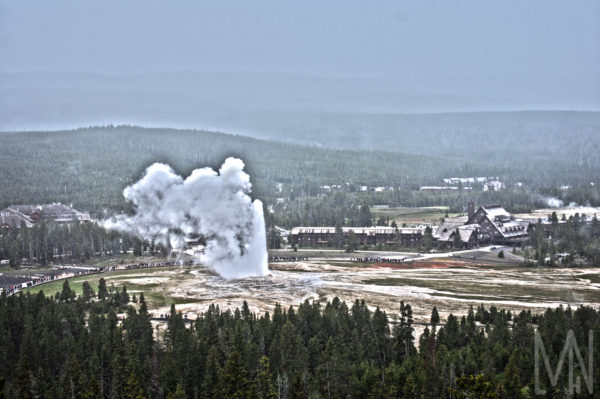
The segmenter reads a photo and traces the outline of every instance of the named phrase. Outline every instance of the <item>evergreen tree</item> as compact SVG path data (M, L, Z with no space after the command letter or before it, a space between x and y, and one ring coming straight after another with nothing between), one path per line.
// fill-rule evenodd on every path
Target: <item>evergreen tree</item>
M95 296L95 293L88 281L84 281L82 285L82 296L84 300L84 301L88 302L89 300Z
M217 390L217 386L219 382L220 370L220 366L218 360L219 357L217 349L215 346L211 346L207 355L204 370L204 379L202 383L202 392L203 398L208 399L217 398L221 397L219 392Z
M68 302L74 300L76 296L76 293L72 290L70 288L69 284L68 279L66 279L63 284L62 292L61 292L60 296L60 300L66 302Z
M449 388L449 391L452 398L461 399L477 398L480 399L493 399L497 398L495 386L483 375L464 375L456 379L456 388Z
M144 393L142 387L141 389L140 383L138 379L133 372L131 372L125 386L125 398L130 399L145 399Z
M354 231L350 231L348 234L346 252L353 252L357 249L359 244L359 240Z
M462 249L463 247L463 243L460 235L460 231L458 227L457 227L453 235L453 248L456 249Z
M431 319L430 317L430 322L434 327L438 325L440 322L440 317L436 306L434 306L432 310Z
M17 377L15 387L16 393L18 398L23 399L34 399L33 387L33 383L31 374L31 370L29 368L29 363L28 358L26 355L21 362L19 369L19 373Z
M302 377L300 373L296 373L292 381L289 392L289 399L306 399L308 396L306 391L304 382L302 381Z
M362 227L371 227L373 223L372 222L372 217L369 206L365 204L360 207L359 222L359 226Z
M123 285L122 288L120 295L120 302L119 300L120 305L124 306L128 304L130 302L130 298L127 292L127 289L125 285Z
M186 399L186 395L185 392L180 384L178 384L176 390L173 392L169 392L167 396L167 399Z
M431 227L427 226L425 229L423 236L423 245L426 251L428 252L432 249L434 240Z
M270 369L268 357L264 356L260 360L258 372L256 379L256 384L258 391L258 399L277 399L277 393L273 385L273 380Z
M242 359L238 351L234 351L227 360L224 367L220 370L218 384L216 390L220 397L227 398L237 399L246 397L250 388L247 377L247 373L243 366Z
M336 223L335 230L334 242L333 244L335 248L342 248L344 243L344 235L342 225L339 219Z
M506 393L507 397L517 399L521 398L521 384L518 366L517 361L517 354L515 350L511 356L509 361L504 371L504 390Z
M103 300L107 298L108 297L108 293L105 279L104 278L100 278L98 288L98 298L99 300Z

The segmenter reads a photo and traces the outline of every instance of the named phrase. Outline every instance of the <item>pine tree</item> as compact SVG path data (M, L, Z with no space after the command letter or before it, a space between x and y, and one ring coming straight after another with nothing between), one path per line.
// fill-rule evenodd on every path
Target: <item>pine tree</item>
M353 230L348 233L346 253L347 252L353 252L357 249L359 244L359 240Z
M434 239L433 237L432 230L430 226L427 226L424 232L423 237L423 244L426 251L429 252L432 248Z
M80 397L83 399L102 399L101 391L97 381L94 377L89 377L87 383L84 387Z
M296 373L292 381L289 392L289 399L306 399L308 396L305 386L304 382L302 381L302 377L300 373Z
M338 220L336 223L335 229L334 242L333 244L335 248L342 248L343 246L344 240L344 236L341 222Z
M29 368L29 361L26 355L21 362L20 371L17 377L16 382L16 391L18 398L23 399L33 399L34 397L32 390L32 379L31 372Z
M264 356L260 360L258 372L256 379L256 383L258 390L258 395L259 399L277 399L277 393L273 384L273 380L272 375L270 369L269 361L268 357Z
M504 390L509 398L519 399L521 396L521 384L518 366L517 361L517 354L516 349L512 354L506 367L504 371Z
M494 399L497 397L494 385L482 374L476 376L472 375L464 375L456 379L456 388L448 388L452 398L461 399L477 398L482 399Z
M98 298L99 300L103 300L107 298L108 297L108 293L105 279L104 278L100 278L98 288Z
M130 399L145 399L144 393L142 388L138 379L132 371L130 374L129 378L126 383L125 388L125 398Z
M167 396L167 399L186 399L186 395L185 392L180 384L178 384L176 390L173 392L169 392Z
M130 301L130 298L127 292L127 289L125 284L124 286L123 284L122 289L120 296L120 304L123 306L127 305Z
M63 286L62 291L60 296L60 300L66 302L72 301L76 297L76 293L72 290L70 288L69 284L68 279L66 279L63 284Z
M434 306L432 312L430 320L430 322L434 327L437 326L440 322L440 317L436 306Z
M417 387L414 381L413 375L409 374L404 385L402 387L402 391L403 397L408 398L418 398L419 396L419 392Z
M215 398L220 396L216 390L219 380L220 370L220 366L218 360L219 356L217 350L215 346L211 346L207 355L204 370L204 379L202 383L202 393L204 399L210 399Z
M412 323L413 323L412 309L410 305L401 301L400 312L400 319L395 329L394 338L395 351L396 355L396 361L401 364L414 350L414 340Z
M82 296L83 298L86 302L93 298L95 294L94 290L93 290L88 281L84 281L82 287L83 293L82 291Z
M456 249L462 249L463 245L462 240L460 235L460 231L458 227L457 227L454 233L453 242L453 248Z
M243 366L241 357L238 351L234 351L228 358L224 367L220 370L218 383L216 391L220 397L236 399L245 398L249 389L249 385L247 377L247 373Z
M372 226L372 217L369 206L365 204L360 207L359 221L359 225L362 227L368 227Z

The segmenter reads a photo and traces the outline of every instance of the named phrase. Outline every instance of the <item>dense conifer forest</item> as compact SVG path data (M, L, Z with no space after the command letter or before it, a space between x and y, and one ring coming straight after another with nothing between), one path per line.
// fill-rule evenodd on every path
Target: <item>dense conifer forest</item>
M62 202L90 212L96 216L129 209L122 196L122 190L141 177L143 170L153 162L167 162L179 173L186 175L196 168L207 166L217 168L227 156L242 157L253 182L253 195L269 205L275 205L276 223L288 227L300 222L316 225L335 222L320 220L314 209L325 215L336 215L363 204L383 204L409 206L448 205L455 211L463 211L467 198L482 203L502 203L509 211L518 212L545 205L544 197L558 197L566 203L600 205L599 165L578 155L572 146L565 148L566 153L559 157L534 151L527 142L522 144L531 156L525 156L522 148L517 151L502 150L502 162L489 162L477 152L475 147L466 147L462 153L457 148L445 155L438 151L435 157L408 153L361 150L358 142L355 150L337 150L279 142L274 142L205 131L143 128L128 126L109 126L54 132L25 132L0 134L3 155L0 160L0 207L18 203ZM505 182L505 190L483 192L478 185L471 190L432 192L418 191L421 185L442 185L442 179L455 176L494 176ZM379 192L361 192L361 185L393 187L395 191ZM321 185L341 185L336 193L323 193ZM559 189L564 185L571 187L566 192ZM275 198L284 198L284 204L277 202Z
M22 294L0 298L0 396L11 398L382 398L534 398L534 328L538 331L554 371L569 329L573 332L583 357L588 357L588 334L593 333L593 360L600 357L600 312L588 307L550 309L539 315L524 311L517 314L494 307L479 306L460 318L451 314L443 324L436 309L432 309L431 322L416 340L410 304L397 303L398 317L394 318L360 300L348 304L337 299L324 303L306 301L298 306L286 309L276 306L272 313L257 314L250 311L246 303L233 311L224 311L213 305L191 323L172 307L168 320L154 328L142 294L133 300L124 288L108 287L102 279L96 294L87 284L78 298L65 280L62 291L53 296ZM539 387L547 389L547 398L564 397L569 385L565 363L557 384L552 388L542 366ZM600 392L600 370L593 368L594 393ZM587 396L581 369L575 360L575 375L581 377L582 398Z
M94 223L74 223L70 225L64 225L43 222L35 225L31 228L18 228L14 226L8 229L3 229L0 239L0 259L7 259L11 267L18 268L22 262L35 263L45 266L54 263L83 263L92 259L104 258L126 254L131 249L134 256L141 256L143 251L153 255L157 254L166 255L170 251L161 244L150 241L144 241L129 234L106 229Z
M535 260L540 264L546 264L555 265L556 257L554 256L558 253L569 254L566 258L562 259L561 264L566 265L572 264L575 256L585 257L591 265L600 265L600 222L595 214L592 218L585 215L576 215L564 220L561 224L557 215L554 211L549 217L551 224L548 228L538 222L534 232L530 235L528 244L531 245L523 252L527 263L531 259Z

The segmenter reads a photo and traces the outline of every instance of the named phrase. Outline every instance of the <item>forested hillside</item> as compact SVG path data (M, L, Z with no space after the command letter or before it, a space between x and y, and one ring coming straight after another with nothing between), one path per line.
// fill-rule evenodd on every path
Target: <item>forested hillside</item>
M186 325L186 320L172 306L166 329L153 329L142 293L139 303L129 307L130 298L125 288L108 287L101 280L97 295L84 282L84 293L77 298L65 280L63 291L50 298L43 294L0 297L0 396L26 398L40 397L57 398L270 398L523 398L534 397L534 325L538 330L553 368L565 343L566 332L572 329L582 354L598 360L600 344L599 312L589 307L549 309L539 316L524 312L516 314L492 307L471 308L466 316L440 319L436 308L432 310L431 323L416 341L411 306L399 301L397 319L357 299L352 305L336 299L325 304L306 301L296 308L283 309L277 306L272 314L251 313L246 303L234 311L223 311L213 305L195 321ZM541 365L540 384L552 398L565 397L568 389L568 372L559 373L556 387L551 386ZM582 369L575 367L575 378L581 379L581 397L588 397ZM600 390L598 369L593 368L593 392ZM588 352L588 335L593 333L593 352ZM121 312L126 313L122 321L116 315Z
M510 164L528 166L531 159L567 161L577 165L589 164L600 168L600 112L538 111L523 112L484 112L428 114L360 113L306 113L265 115L257 119L265 136L270 138L281 137L292 140L316 143L331 148L349 149L356 148L376 150L380 149L430 155L481 161L491 165L506 166Z
M461 163L428 157L393 153L357 151L336 151L304 146L264 141L243 137L203 131L164 129L151 129L121 126L117 127L103 127L56 132L6 133L0 135L0 143L3 153L0 163L0 204L60 201L96 212L104 208L118 208L123 206L122 191L125 186L137 180L145 168L154 162L166 162L178 172L187 175L195 168L207 166L218 168L226 157L235 156L242 158L254 184L254 195L261 197L274 197L275 182L294 184L300 188L335 182L343 182L398 185L415 184L420 181L437 181L449 167L459 168Z
M515 151L502 151L502 162L486 162L479 156L467 157L450 154L444 158L439 150L444 143L434 142L436 157L393 152L354 150L336 150L278 142L272 142L205 131L143 128L127 126L111 126L52 132L0 133L1 154L0 161L0 206L18 203L37 203L59 201L98 214L105 210L123 210L126 206L122 197L123 188L137 180L148 165L156 161L168 162L178 172L186 175L195 168L205 166L218 167L227 156L239 156L245 161L254 185L254 195L272 204L275 197L313 197L319 194L319 185L343 185L346 192L359 192L360 185L393 187L402 191L361 198L361 202L402 204L411 206L447 203L451 205L464 204L465 195L472 195L477 200L503 202L510 208L514 205L533 206L536 194L557 195L558 186L568 184L575 189L566 200L597 202L599 181L594 188L589 185L600 176L600 167L566 156L554 159L550 157L526 156L517 148L518 142L514 141ZM499 193L433 193L418 193L419 185L440 184L442 178L452 176L498 176L507 183L507 190ZM485 147L481 142L474 144L473 152ZM513 190L512 183L522 182L524 187ZM276 192L277 183L283 183L283 193ZM353 147L352 140L348 140L348 147Z

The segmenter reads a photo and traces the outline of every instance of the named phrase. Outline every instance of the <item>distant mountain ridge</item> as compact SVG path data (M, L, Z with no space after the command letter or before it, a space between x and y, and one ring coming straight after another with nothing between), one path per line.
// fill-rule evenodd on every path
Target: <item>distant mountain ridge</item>
M366 78L337 78L279 73L229 72L204 73L182 71L175 73L150 73L126 76L117 76L67 72L0 73L0 131L41 130L60 130L88 126L128 124L140 126L224 131L257 138L337 149L364 150L381 150L458 159L475 159L491 165L507 163L507 159L530 158L548 160L567 160L576 164L600 165L600 112L568 111L515 111L491 112L483 110L509 108L515 104L509 97L502 99L481 98L462 92L459 86L428 93L408 79L404 81ZM478 112L441 112L473 110Z

